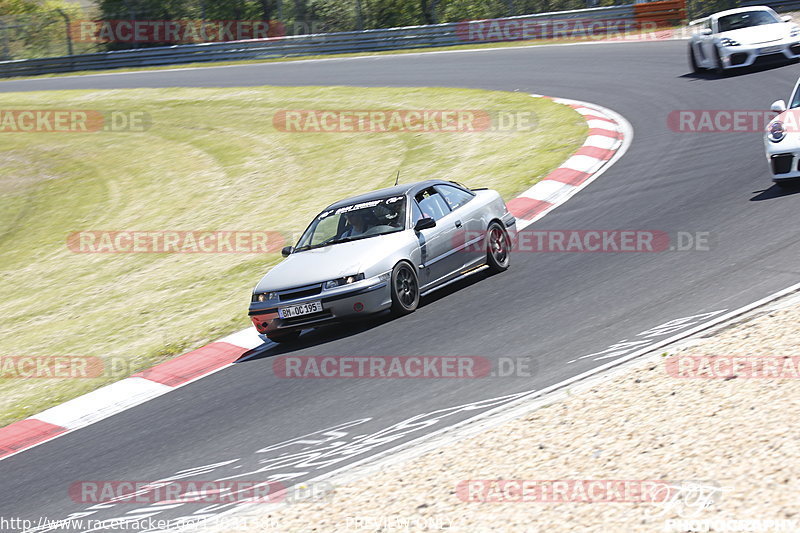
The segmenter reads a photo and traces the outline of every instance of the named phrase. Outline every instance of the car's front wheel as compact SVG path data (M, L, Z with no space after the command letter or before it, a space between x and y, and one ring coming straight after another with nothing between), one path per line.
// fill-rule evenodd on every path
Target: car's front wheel
M404 315L412 312L418 307L420 298L418 279L417 275L413 267L408 262L400 262L394 267L391 277L391 294L392 304L391 308L394 313L398 315Z
M693 73L698 73L702 70L699 66L697 62L695 54L694 48L690 43L689 48L689 56L690 66Z
M509 267L510 261L510 241L507 233L500 223L496 222L492 222L487 231L487 261L490 271L497 273L504 271Z
M299 337L301 333L301 330L292 330L290 331L284 331L268 332L266 335L270 340L276 343L284 343L296 341Z
M725 69L723 65L722 59L718 48L714 48L715 52L714 51L715 59L715 67L714 69L715 73L720 75L725 74Z

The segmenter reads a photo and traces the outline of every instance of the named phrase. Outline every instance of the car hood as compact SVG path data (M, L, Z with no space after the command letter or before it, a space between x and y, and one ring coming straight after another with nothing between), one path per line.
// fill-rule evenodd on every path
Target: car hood
M413 231L406 230L386 235L372 237L294 253L270 270L258 284L255 290L259 292L278 291L322 282L350 275L364 273L366 277L376 276L394 266L383 262L395 252L408 244L413 237Z
M770 24L743 28L720 33L719 38L729 38L738 42L742 45L749 45L773 42L789 37L790 31L793 25L782 23Z

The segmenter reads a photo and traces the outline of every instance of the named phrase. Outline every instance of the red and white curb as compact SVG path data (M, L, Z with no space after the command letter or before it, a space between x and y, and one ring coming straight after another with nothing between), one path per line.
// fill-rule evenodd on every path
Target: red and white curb
M263 344L255 329L248 328L136 374L44 411L38 414L0 429L0 461L6 458L70 432L84 427L157 397L225 368L242 359L244 354Z
M142 372L46 410L38 414L0 429L0 460L104 419L164 394L247 359L244 355L263 344L255 329L251 327L160 364ZM554 102L570 106L586 118L590 133L582 147L553 172L517 197L507 203L509 210L518 218L518 229L523 229L544 216L593 181L623 155L632 141L632 127L623 117L612 111L593 104L571 100L552 98Z
M583 116L589 128L588 136L583 145L558 168L517 197L507 202L508 207L518 220L518 229L523 229L542 217L587 186L618 160L627 150L633 138L633 131L628 121L615 112L597 105L579 101L538 95L531 95L535 97L548 98L555 102L571 107Z

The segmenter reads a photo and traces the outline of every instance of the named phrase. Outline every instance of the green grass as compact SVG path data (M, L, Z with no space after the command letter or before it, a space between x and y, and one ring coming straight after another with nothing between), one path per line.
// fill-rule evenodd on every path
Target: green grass
M327 204L340 198L393 184L396 170L401 169L401 183L430 178L454 179L468 185L493 187L509 199L561 164L581 144L587 132L584 120L570 108L519 93L454 89L263 88L145 89L108 91L66 91L0 94L0 109L54 109L135 110L148 112L153 124L147 132L47 133L0 133L0 282L4 290L0 306L0 356L95 356L125 359L127 370L104 378L62 380L0 379L0 427L250 325L247 315L250 290L270 266L280 260L279 254L91 254L70 252L65 241L71 232L97 230L272 230L297 233ZM460 133L285 133L274 129L272 115L280 109L478 109L533 112L537 118L534 130Z

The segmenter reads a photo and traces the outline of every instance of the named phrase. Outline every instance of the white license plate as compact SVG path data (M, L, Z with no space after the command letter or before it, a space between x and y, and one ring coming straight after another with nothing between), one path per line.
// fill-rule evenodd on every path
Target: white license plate
M280 318L288 318L321 312L323 308L320 300L287 307L279 308L279 314Z
M767 54L776 53L782 50L783 46L770 46L772 47L767 47L759 49L759 54L762 55Z

